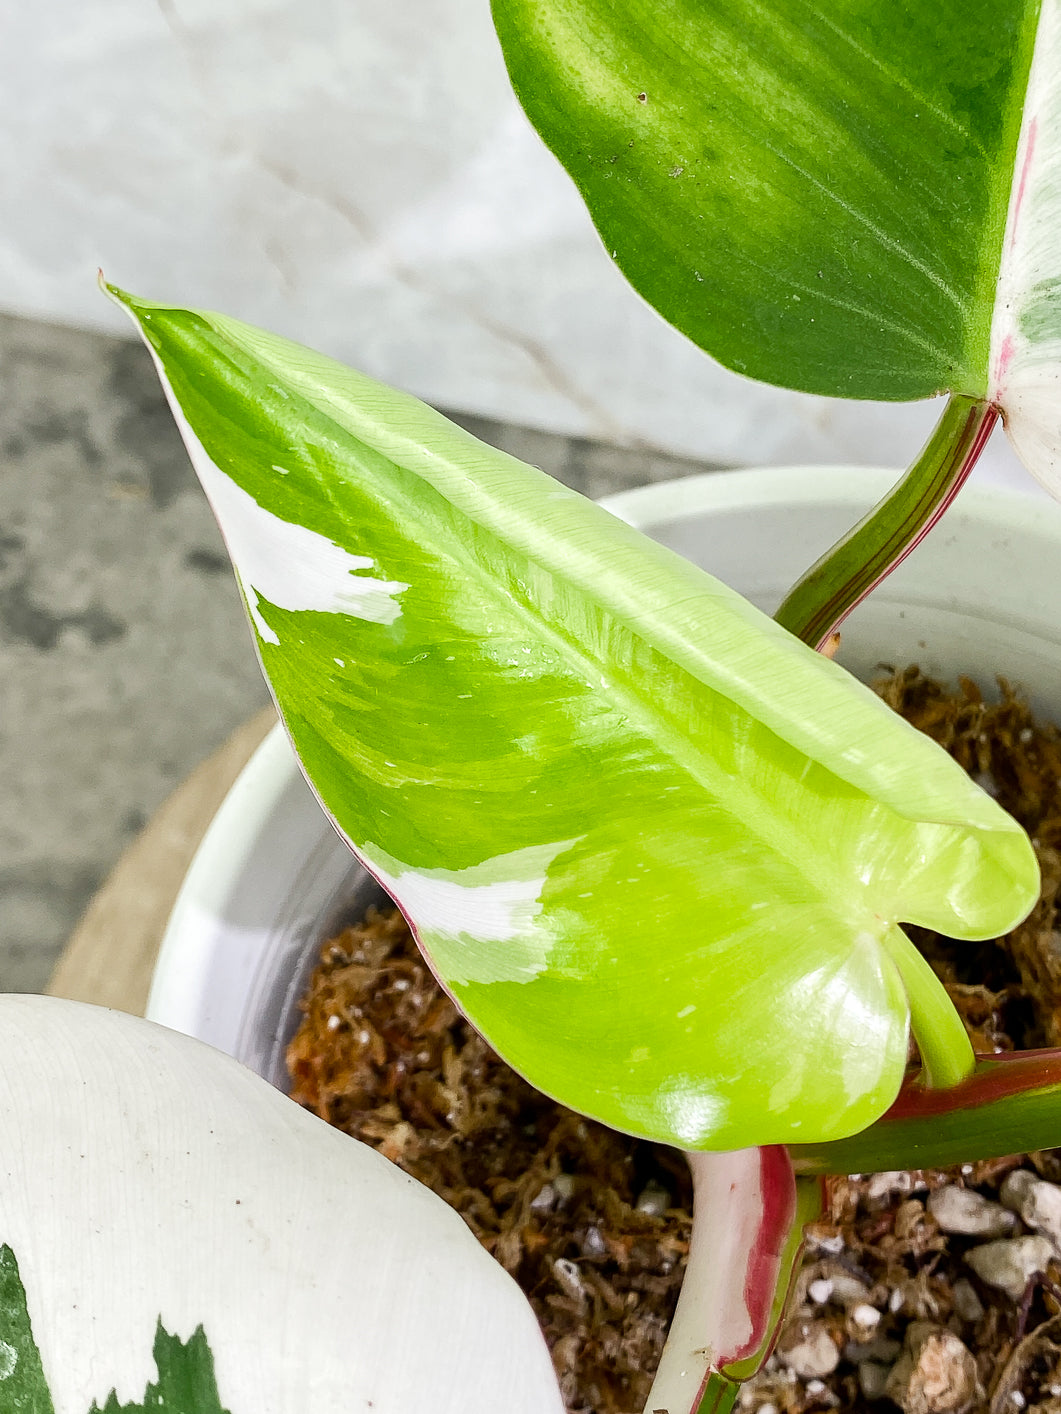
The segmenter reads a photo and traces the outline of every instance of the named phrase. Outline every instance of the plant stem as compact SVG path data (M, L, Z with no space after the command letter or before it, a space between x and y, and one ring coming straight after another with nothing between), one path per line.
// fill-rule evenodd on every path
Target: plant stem
M741 1382L729 1379L726 1375L714 1370L709 1376L702 1397L693 1414L728 1414L736 1400L741 1387Z
M922 1085L929 1089L947 1089L959 1084L972 1074L975 1066L975 1055L963 1022L941 982L925 959L899 927L891 927L883 938L883 945L898 970L909 1000L912 1030L920 1050L923 1069Z
M820 1217L825 1197L820 1179L796 1179L786 1151L782 1145L728 1152L695 1152L686 1154L694 1181L693 1225L687 1268L677 1306L644 1414L727 1414L742 1383L760 1368L773 1348L798 1271L805 1224Z
M824 1189L806 1177L794 1181L789 1156L777 1148L688 1156L694 1179L694 1220L689 1262L679 1302L645 1414L730 1414L741 1386L768 1356L782 1324L799 1264L805 1226L823 1212ZM999 414L988 403L965 396L952 396L924 450L896 487L858 525L811 568L787 596L774 618L815 650L829 650L838 625L922 540L957 494L981 452ZM976 1063L962 1023L938 979L900 929L893 928L884 941L906 987L923 1064L918 1081L921 1094L939 1093L967 1081ZM831 1144L802 1154L802 1174L836 1172Z
M974 1074L949 1090L926 1090L920 1071L910 1071L892 1108L870 1127L844 1140L788 1147L796 1172L815 1175L913 1168L943 1168L1061 1144L1061 1049L978 1056Z
M951 503L974 466L997 420L998 410L982 400L953 394L922 452L891 492L801 578L785 599L774 618L808 645L828 652L839 624L922 540ZM946 1088L959 1083L973 1071L974 1056L963 1025L940 982L902 932L894 928L884 942L903 979L910 1000L912 1025L924 1062L924 1083L931 1088Z
M957 494L983 449L998 417L997 409L974 397L951 395L938 424L920 455L892 491L831 549L813 565L787 595L774 619L811 647L820 648L852 610L919 544Z

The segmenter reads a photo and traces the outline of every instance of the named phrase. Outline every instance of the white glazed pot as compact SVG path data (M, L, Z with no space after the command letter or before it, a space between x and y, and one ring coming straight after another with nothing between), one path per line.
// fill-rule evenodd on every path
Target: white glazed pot
M298 1022L297 1003L317 958L320 943L383 896L379 887L357 864L330 825L301 776L283 730L273 730L244 770L206 834L182 888L164 939L147 1010L148 1017L212 1043L285 1089L284 1050ZM964 673L989 688L998 673L1023 688L1036 712L1061 717L1061 506L1015 492L971 486L964 489L942 523L845 624L840 661L865 680L885 666L918 662L927 673L947 679ZM895 483L898 473L830 467L709 473L614 495L602 502L608 509L707 569L771 613L797 577Z

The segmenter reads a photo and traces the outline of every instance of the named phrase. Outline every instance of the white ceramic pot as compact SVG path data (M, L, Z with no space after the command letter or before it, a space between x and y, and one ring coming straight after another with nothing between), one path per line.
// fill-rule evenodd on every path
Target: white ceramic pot
M382 895L377 884L352 859L301 777L286 738L278 727L255 754L224 803L197 852L166 932L148 1006L148 1017L201 1038L234 1055L282 1088L285 1084L283 1051L297 1024L297 1003L324 939ZM926 672L946 679L964 673L989 688L997 673L1022 686L1038 713L1061 717L1061 506L1009 491L967 486L942 523L846 623L840 660L865 679L884 666L918 662ZM829 467L705 474L615 495L603 502L611 511L704 567L771 613L793 581L893 484L898 473Z

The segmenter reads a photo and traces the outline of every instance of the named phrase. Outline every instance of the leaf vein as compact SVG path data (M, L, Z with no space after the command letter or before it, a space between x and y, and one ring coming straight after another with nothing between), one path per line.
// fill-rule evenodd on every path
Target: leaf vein
M787 165L827 199L831 201L872 234L884 248L898 256L935 286L964 315L968 314L968 305L951 284L899 241L882 229L871 217L849 202L802 166L788 153L770 144L769 148L779 160Z
M807 11L842 42L846 44L864 61L876 69L889 81L920 104L944 125L970 142L977 154L988 161L989 155L983 144L976 139L971 129L931 98L913 86L905 76L884 63L879 57L833 19L814 6L808 5Z

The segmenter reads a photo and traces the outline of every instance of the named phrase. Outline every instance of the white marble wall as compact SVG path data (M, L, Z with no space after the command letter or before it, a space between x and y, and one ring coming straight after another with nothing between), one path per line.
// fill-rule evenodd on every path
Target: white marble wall
M902 464L914 453L936 410L831 402L760 387L718 369L646 308L611 267L568 180L530 132L509 91L483 0L50 0L46 4L10 3L0 18L0 189L0 309L92 327L118 327L118 317L94 288L95 271L145 296L216 307L302 340L440 404L536 426L739 465L818 460ZM992 447L987 474L1007 479L1013 464L1000 440Z

